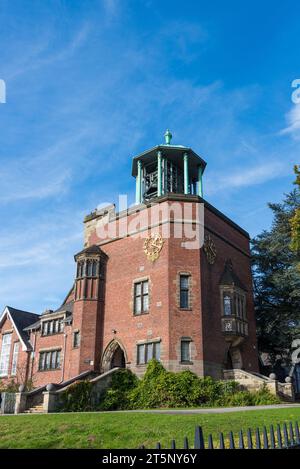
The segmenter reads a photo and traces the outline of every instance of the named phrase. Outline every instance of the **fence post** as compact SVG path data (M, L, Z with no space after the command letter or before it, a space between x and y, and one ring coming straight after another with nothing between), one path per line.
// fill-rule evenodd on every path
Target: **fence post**
M289 444L288 435L286 423L284 423L283 426L283 431L284 441L284 445L287 449L289 446Z
M275 444L275 439L274 428L272 424L270 427L270 445L271 449L275 449L276 445Z
M268 437L267 430L265 426L263 428L263 449L267 449L269 448Z
M290 444L292 447L295 443L294 438L294 432L292 422L290 422L289 425L289 430Z
M203 434L202 428L200 426L196 426L195 433L194 444L194 448L197 449L205 449Z
M188 438L186 437L184 437L184 444L183 445L184 449L189 449L189 447Z
M208 449L214 449L213 443L213 439L211 433L208 437Z
M280 424L277 424L277 443L278 449L282 449L282 436Z
M239 435L239 449L245 449L244 443L243 434L242 430L240 430Z
M220 433L220 440L219 449L225 449L224 437L223 433Z
M253 449L253 446L252 435L250 427L247 432L247 445L248 449Z
M300 445L300 435L298 423L296 420L295 424L295 428L296 444L299 445Z
M230 449L235 449L235 445L234 440L233 433L231 430L229 433L229 445Z
M256 445L256 449L261 449L261 445L260 434L259 428L256 428L255 435Z

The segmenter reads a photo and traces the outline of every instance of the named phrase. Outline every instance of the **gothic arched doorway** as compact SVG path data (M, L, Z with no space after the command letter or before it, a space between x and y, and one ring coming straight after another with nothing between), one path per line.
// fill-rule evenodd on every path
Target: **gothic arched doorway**
M101 368L102 372L106 372L115 367L121 368L125 368L127 359L126 358L126 354L125 350L121 344L118 341L114 340L109 343L104 352L102 359Z
M241 352L239 348L240 347L230 347L228 351L227 351L225 363L225 369L241 369L243 368L243 364Z

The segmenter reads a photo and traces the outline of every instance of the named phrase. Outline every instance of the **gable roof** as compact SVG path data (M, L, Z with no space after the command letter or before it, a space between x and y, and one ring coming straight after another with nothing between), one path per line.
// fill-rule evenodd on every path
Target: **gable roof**
M104 255L104 253L101 248L97 245L92 245L82 250L76 254L75 255L74 257L76 261L77 256L84 254L89 255Z
M38 314L16 309L7 305L4 310L0 319L0 325L7 315L11 321L22 344L22 350L30 350L31 348L30 342L29 342L27 333L23 329L38 320L39 316Z
M227 259L226 261L224 270L221 276L220 282L220 285L233 285L245 291L247 291L246 287L244 285L234 271L231 259Z

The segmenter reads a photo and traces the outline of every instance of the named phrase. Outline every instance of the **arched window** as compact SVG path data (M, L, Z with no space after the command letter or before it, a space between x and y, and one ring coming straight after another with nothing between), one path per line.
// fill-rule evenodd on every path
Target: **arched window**
M90 277L92 276L92 265L93 261L89 261L88 259L87 264L87 276Z
M227 316L232 315L232 304L231 297L229 295L225 294L223 298L223 305L224 315Z

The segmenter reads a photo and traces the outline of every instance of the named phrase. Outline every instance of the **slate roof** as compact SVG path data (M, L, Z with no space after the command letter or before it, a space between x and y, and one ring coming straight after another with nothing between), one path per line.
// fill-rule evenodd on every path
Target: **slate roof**
M84 249L75 255L75 257L76 257L81 254L103 254L103 252L99 246L97 245L93 245Z
M28 335L24 329L34 322L36 322L39 317L39 315L37 314L21 310L19 310L9 306L7 306L7 308L15 325L20 336L27 347L29 348L31 347L30 343L28 339Z
M50 314L53 314L58 313L64 311L71 314L73 313L73 307L74 301L70 301L70 302L63 304L57 309L56 310L51 312ZM32 323L28 324L28 326L26 326L24 330L26 331L38 328L39 327L41 322L40 317L41 319L41 315L37 315L38 319L39 320L36 320Z
M232 285L236 286L245 291L247 291L246 287L244 285L236 274L233 269L232 263L230 259L228 259L225 264L225 267L220 280L220 285Z
M63 304L56 310L52 312L54 313L51 314L57 313L61 311L64 311L72 313L73 311L73 309L74 301L70 301L70 302Z

